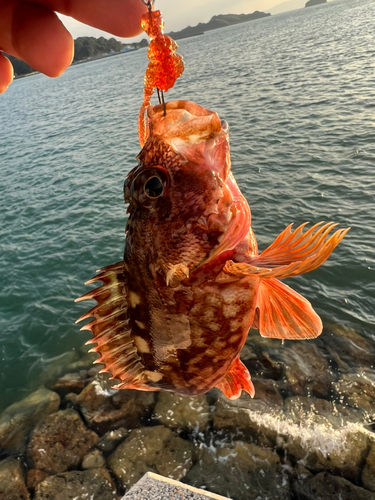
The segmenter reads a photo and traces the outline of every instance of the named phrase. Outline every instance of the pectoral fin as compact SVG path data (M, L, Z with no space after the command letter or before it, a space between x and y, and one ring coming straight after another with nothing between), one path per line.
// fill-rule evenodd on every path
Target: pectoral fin
M233 399L238 399L241 395L242 390L246 391L251 397L254 397L255 391L250 375L247 369L237 356L229 369L227 373L224 377L216 386L216 388L220 389L228 399L235 400Z
M321 222L312 227L303 234L303 229L307 223L301 225L294 231L291 230L292 225L288 226L275 240L268 248L259 255L252 258L250 262L246 263L235 263L229 260L224 267L223 271L229 274L239 276L250 276L264 278L286 278L309 272L320 266L330 255L334 249L344 237L350 228L338 230L328 237L329 234L336 225L333 223L324 224Z
M257 300L257 325L259 332L263 337L298 340L315 338L321 334L322 330L322 323L320 318L313 309L309 301L286 285L275 279L260 279L259 290Z

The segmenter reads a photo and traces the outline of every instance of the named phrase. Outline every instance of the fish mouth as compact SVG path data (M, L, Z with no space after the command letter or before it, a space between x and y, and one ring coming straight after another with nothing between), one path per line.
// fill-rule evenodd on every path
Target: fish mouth
M226 261L230 254L246 236L251 225L251 214L249 206L246 200L242 194L236 182L232 173L228 172L226 176L224 196L232 201L230 209L231 217L228 223L228 227L222 236L218 244L213 248L209 254L197 267L198 268L209 263L226 254Z

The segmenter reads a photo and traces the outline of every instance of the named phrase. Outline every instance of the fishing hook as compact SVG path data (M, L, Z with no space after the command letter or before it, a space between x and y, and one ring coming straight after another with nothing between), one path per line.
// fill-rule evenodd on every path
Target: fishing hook
M155 2L155 0L142 0L142 1L148 8L148 9L150 13Z

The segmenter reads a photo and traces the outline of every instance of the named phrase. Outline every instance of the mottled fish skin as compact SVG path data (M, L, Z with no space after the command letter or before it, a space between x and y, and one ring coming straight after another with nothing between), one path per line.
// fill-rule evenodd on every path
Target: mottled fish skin
M121 382L116 387L146 390L166 390L189 396L202 394L217 386L230 398L237 398L243 389L253 396L254 391L248 372L238 359L251 325L259 326L261 335L282 338L313 338L321 333L321 321L307 301L276 279L305 272L322 264L345 234L345 230L338 231L328 239L328 234L335 225L316 226L304 234L301 227L294 232L288 227L263 254L259 255L256 240L252 231L250 210L232 175L229 151L228 126L217 114L189 101L174 101L166 104L166 117L162 106L150 107L148 113L150 131L148 139L138 157L138 165L128 174L124 188L125 202L129 204L124 261L106 268L90 282L103 281L103 285L80 299L95 299L98 305L79 319L94 316L94 320L83 328L93 332L94 351L100 353L104 369ZM148 188L150 178L155 182L155 191Z

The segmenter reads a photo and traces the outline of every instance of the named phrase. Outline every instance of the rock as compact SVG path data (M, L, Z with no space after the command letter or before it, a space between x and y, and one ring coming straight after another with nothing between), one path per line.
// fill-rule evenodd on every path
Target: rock
M297 424L303 422L305 426L316 424L326 425L328 427L338 429L350 422L359 422L363 421L363 414L352 409L348 409L342 405L333 403L324 399L316 398L309 398L301 396L294 396L285 399L284 406L286 417L290 419Z
M26 487L21 466L19 461L15 459L11 459L0 462L0 500L29 500L30 496Z
M85 420L90 427L100 434L104 434L108 431L123 427L131 429L139 427L143 419L147 418L151 413L155 403L155 393L132 390L123 390L103 389L97 380L93 380L74 400L74 403L81 412Z
M304 481L296 481L292 486L293 491L298 499L299 500L330 500L334 499L347 500L375 500L375 494L368 491L363 488L356 486L342 477L333 476L327 472L321 472L312 478Z
M72 467L78 466L88 451L95 445L98 440L97 434L85 428L84 424L76 411L71 409L66 409L58 412L47 417L39 423L33 431L27 454L29 460L33 463L35 468L51 473L56 473L63 472Z
M325 470L341 475L350 480L355 482L359 480L364 462L369 448L369 438L367 434L358 430L351 425L344 427L335 429L331 426L315 424L309 426L307 423L302 421L299 426L295 424L280 430L279 445L281 440L284 439L284 448L287 452L287 454L297 460L302 460L304 466L315 473Z
M20 451L24 449L25 442L31 429L44 417L58 410L60 403L60 398L58 394L45 388L41 388L22 400L9 406L0 416L0 447L8 449Z
M262 377L269 379L279 380L283 374L283 370L281 365L274 356L275 348L279 348L280 344L280 340L262 338L257 331L251 330L247 341L240 353L241 361L243 362L250 372L251 376Z
M163 426L157 426L133 430L125 441L119 445L117 449L110 455L107 461L108 465L122 485L124 487L129 488L134 484L147 472L154 472L166 477L178 480L184 477L191 467L194 448L193 444L180 438L169 429Z
M75 372L83 370L89 370L93 367L93 363L98 357L99 356L95 353L89 353L87 352L88 348L89 347L85 346L86 350L82 357L77 360L72 362L67 365L67 370L71 372Z
M97 444L98 448L105 453L109 453L113 451L129 434L131 431L122 427L113 431L109 431L102 436L99 440Z
M259 399L252 399L246 394L242 393L241 397L236 400L230 401L223 396L218 398L214 408L213 418L214 428L225 433L231 432L235 436L250 439L263 446L272 448L276 445L278 433L277 423L284 418L283 410L278 406L272 405L268 402L263 401Z
M285 347L282 353L282 358L285 364L285 373L291 389L292 393L296 395L307 396L312 395L318 397L329 397L331 390L331 376L327 362L319 348L314 343L307 342L297 342L290 345L290 347Z
M271 379L257 378L252 379L254 386L255 390L255 394L254 399L258 399L264 402L270 406L283 406L283 400L278 389L278 385L275 381Z
M35 491L34 500L79 500L83 499L92 500L115 500L119 498L116 494L116 488L107 470L103 468L101 469L92 469L84 471L72 471L59 474L48 478L38 485Z
M71 363L78 360L78 353L74 350L63 353L63 354L49 360L47 365L45 369L41 375L41 382L49 388L52 386L59 377L61 375L69 371L68 366Z
M50 476L50 474L44 471L43 471L36 469L30 469L27 474L26 484L29 489L33 491L37 486L40 483Z
M105 465L105 460L102 454L98 449L94 449L86 455L83 459L82 464L82 468L85 469L99 468Z
M361 480L364 487L370 490L375 492L375 441L371 441L371 445L369 453L367 457L365 466L362 473Z
M375 364L375 351L373 343L361 336L352 329L341 325L325 325L323 335L321 336L322 342L324 338L324 347L332 358L337 364L340 371L344 372L351 371L358 371L357 369L364 367L372 368Z
M254 500L258 499L277 500L290 500L289 483L283 475L279 457L276 453L263 449L252 444L236 441L233 447L203 449L198 463L194 465L187 475L185 481L192 486L206 489L215 493L227 496L234 500Z
M205 396L199 396L191 398L184 397L168 392L159 392L154 412L154 417L163 425L172 429L193 431L198 432L204 432L210 419L210 409Z
M52 387L53 390L58 393L63 397L69 393L74 393L78 394L82 391L85 386L85 378L78 373L68 373L58 379Z
M339 399L340 403L344 403L356 408L363 410L367 413L367 417L371 420L375 420L375 374L371 372L363 372L361 373L354 373L344 374L337 383L334 384L335 391Z

